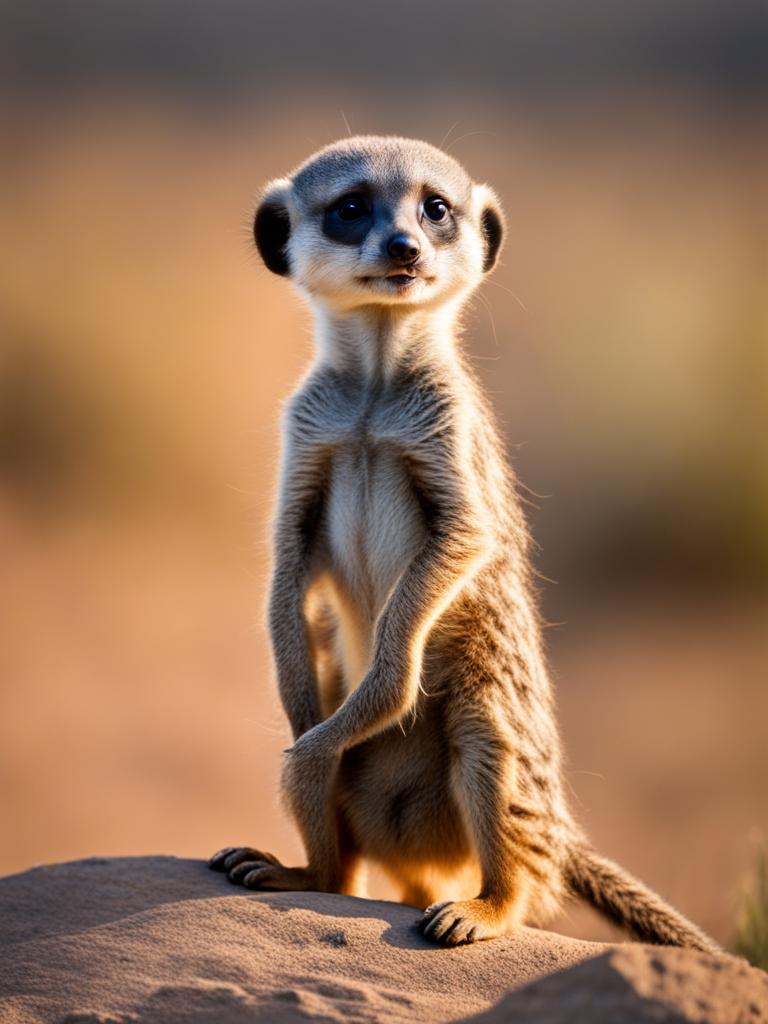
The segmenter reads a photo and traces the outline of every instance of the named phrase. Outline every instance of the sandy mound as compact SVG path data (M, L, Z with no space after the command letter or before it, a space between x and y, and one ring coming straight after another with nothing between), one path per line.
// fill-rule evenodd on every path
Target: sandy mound
M538 1024L684 1024L758 1024L768 1020L768 975L749 967L746 962L730 957L717 958L693 951L626 944L579 965L545 978L507 995L489 1011L465 1020L466 1024L521 1024L534 1021Z
M317 894L254 895L231 888L223 877L209 872L201 862L157 857L83 861L37 869L0 880L0 1019L4 1022L57 1022L69 1024L111 1024L181 1022L228 1024L317 1020L359 1022L454 1021L488 1009L510 989L536 982L492 1010L488 1020L631 1020L760 1021L765 977L725 957L721 961L686 952L616 947L606 956L598 956L607 948L527 928L506 939L457 950L440 950L419 937L414 928L418 912L396 904ZM702 1001L685 998L689 1016L661 1017L659 1006L672 1005L694 986ZM730 1008L736 1007L738 990L744 1016L725 1016L724 992ZM643 1002L657 1015L643 1018L627 1009ZM555 1016L552 1007L570 1007L569 1017Z

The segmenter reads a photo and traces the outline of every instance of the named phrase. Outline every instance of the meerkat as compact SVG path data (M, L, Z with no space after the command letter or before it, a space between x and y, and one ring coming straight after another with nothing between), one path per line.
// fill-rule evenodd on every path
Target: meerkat
M285 867L272 855L250 847L229 847L212 856L209 866L250 889L361 894L361 864L375 861L398 888L403 902L424 909L419 926L425 938L450 946L496 937L519 924L545 924L568 893L579 895L642 941L717 951L715 942L624 870L595 852L570 812L564 795L561 748L533 593L529 535L493 415L459 347L459 317L469 297L497 262L505 229L500 203L489 187L474 182L454 158L426 143L397 137L356 137L322 148L289 176L269 184L254 216L255 243L268 270L291 279L311 305L316 323L316 356L285 409L269 620L279 693L294 736L282 770L281 791L306 846L307 866Z

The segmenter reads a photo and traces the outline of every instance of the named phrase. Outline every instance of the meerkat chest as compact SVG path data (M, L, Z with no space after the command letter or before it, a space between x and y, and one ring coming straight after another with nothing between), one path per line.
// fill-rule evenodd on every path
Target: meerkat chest
M397 580L423 544L425 531L421 510L401 454L391 446L364 435L353 438L338 448L332 459L330 469L326 524L331 573L343 591L357 607L364 620L373 623Z
M320 373L308 381L294 404L295 427L292 435L296 446L288 457L324 465L321 559L326 577L332 585L329 595L337 611L346 679L358 681L368 660L375 622L397 581L423 545L426 535L424 516L408 467L415 448L422 444L431 424L414 410L414 390L392 384L370 385L359 379L336 379Z

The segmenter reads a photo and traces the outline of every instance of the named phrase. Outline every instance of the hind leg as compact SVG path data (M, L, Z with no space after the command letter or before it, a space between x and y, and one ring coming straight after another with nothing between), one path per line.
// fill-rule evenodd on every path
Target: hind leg
M352 895L360 895L364 882L362 875L362 860L343 818L339 812L329 824L323 840L327 853L326 868L332 868L332 875L312 869L311 849L309 866L305 867L291 867L284 865L272 854L249 847L229 847L217 852L208 862L209 869L224 872L231 883L240 884L250 889L272 891L315 891L336 892Z
M513 772L511 756L490 712L485 716L478 713L481 709L475 705L472 716L464 716L455 739L457 754L453 767L454 791L479 864L482 879L479 893L474 899L437 903L427 908L419 926L424 937L444 945L456 945L495 937L524 922L535 887L547 884L541 859L533 854L546 853L528 837L529 819L510 814Z
M415 865L399 862L394 864L390 862L382 865L387 876L398 889L401 903L423 910L435 901L439 894L438 890L430 880L426 872Z
M226 872L230 881L250 888L289 891L350 892L355 887L359 856L336 800L338 756L311 739L318 732L316 728L305 734L286 752L281 779L281 790L285 805L292 815L302 838L308 862L306 867L288 867L282 864L273 855L248 847L227 848L214 855L209 864L212 869Z
M401 885L400 896L400 902L407 905L424 909L434 902L435 894L433 889L418 882L408 882Z

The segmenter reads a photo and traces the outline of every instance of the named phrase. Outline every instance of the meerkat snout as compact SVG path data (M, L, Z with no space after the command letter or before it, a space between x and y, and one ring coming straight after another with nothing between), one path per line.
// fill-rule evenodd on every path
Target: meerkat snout
M420 257L421 249L418 239L411 235L401 233L397 233L390 238L387 243L387 253L394 263L406 266L413 264Z
M332 144L313 156L289 176L269 184L254 216L254 234L257 247L267 269L288 277L316 302L339 309L386 305L435 306L451 298L468 294L496 264L505 231L499 202L487 186L475 184L456 160L427 143L395 137L356 137Z

